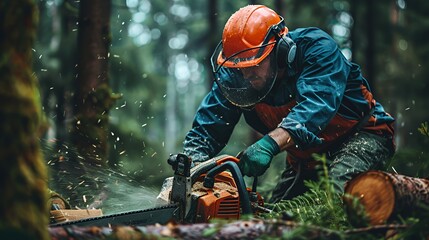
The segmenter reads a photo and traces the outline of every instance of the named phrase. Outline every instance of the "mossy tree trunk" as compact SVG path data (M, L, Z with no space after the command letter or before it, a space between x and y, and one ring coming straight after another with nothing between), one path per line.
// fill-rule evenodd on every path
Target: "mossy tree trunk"
M1 191L0 204L0 239L49 239L47 230L48 220L47 197L47 178L39 140L43 120L37 83L32 70L32 47L35 40L38 17L37 6L33 0L11 0L7 1L0 1L0 122L0 187Z

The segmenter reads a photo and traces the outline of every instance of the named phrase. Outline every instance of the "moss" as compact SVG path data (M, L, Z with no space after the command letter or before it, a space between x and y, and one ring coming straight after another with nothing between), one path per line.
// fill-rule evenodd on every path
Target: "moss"
M43 120L37 81L32 74L32 47L35 37L38 16L36 3L31 0L18 0L14 1L0 1L0 33L2 37L0 46L0 99L2 103L0 107L0 133L1 137L0 152L0 174L2 194L0 201L0 239L32 239L48 239L47 225L48 219L46 202L47 198L47 177L42 154L39 144L40 130Z

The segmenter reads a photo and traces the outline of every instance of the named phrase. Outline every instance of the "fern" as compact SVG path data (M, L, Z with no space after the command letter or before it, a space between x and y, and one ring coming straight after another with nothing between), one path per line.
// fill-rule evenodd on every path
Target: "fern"
M343 230L350 227L343 206L341 195L340 195L334 191L333 185L328 175L328 170L326 162L326 156L317 156L314 158L322 163L322 168L320 172L320 178L318 182L310 181L305 181L305 185L310 189L307 192L290 200L283 200L275 204L267 204L268 207L272 209L271 213L266 215L267 218L279 218L285 215L292 217L296 222L314 225L339 230Z

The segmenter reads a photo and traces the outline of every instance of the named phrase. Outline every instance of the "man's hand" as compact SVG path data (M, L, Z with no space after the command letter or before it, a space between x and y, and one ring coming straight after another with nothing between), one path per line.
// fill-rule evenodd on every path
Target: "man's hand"
M268 135L265 136L252 145L247 148L243 153L238 164L239 167L244 175L251 176L259 176L263 174L269 167L273 157L280 152L280 148L274 139Z

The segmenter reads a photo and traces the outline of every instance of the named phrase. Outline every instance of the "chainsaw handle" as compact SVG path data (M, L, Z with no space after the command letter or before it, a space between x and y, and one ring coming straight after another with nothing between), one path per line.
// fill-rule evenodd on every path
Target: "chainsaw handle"
M226 170L230 171L237 186L243 214L252 214L252 211L250 199L242 174L235 161L226 161L221 163L209 171L205 177L203 183L204 187L209 188L213 188L215 180L215 176L222 172Z
M219 165L220 165L226 162L233 162L238 163L240 161L239 158L227 155L224 155L223 157L217 160L216 159L216 164Z
M235 157L228 155L220 155L220 156L212 158L206 161L202 162L191 169L190 178L191 176L191 183L194 184L199 177L203 174L206 173L217 166L218 166L226 162L233 162L238 163L239 159Z

